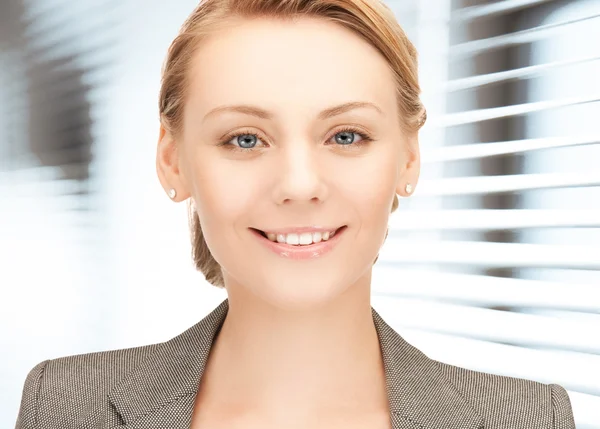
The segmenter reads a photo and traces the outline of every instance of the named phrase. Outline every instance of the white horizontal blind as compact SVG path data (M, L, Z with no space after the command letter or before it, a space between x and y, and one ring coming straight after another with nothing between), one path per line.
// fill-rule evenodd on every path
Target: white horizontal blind
M0 140L0 262L0 324L3 355L0 376L3 385L0 409L0 426L13 428L26 372L43 359L94 350L110 331L111 326L105 315L110 309L97 294L101 290L96 284L109 285L106 267L107 255L103 232L102 205L98 204L98 189L95 173L98 146L103 144L103 131L106 114L104 102L109 95L109 81L114 74L115 46L112 31L119 22L118 2L106 0L67 1L63 0L2 0L0 4L0 123L3 136Z
M103 144L104 124L107 112L104 104L110 95L110 80L115 74L116 42L113 32L120 19L119 3L112 0L89 0L78 2L59 0L32 1L28 0L11 0L0 5L0 12L10 25L9 30L2 33L0 56L5 81L1 87L8 138L0 142L1 153L5 155L0 166L0 233L6 246L0 250L10 253L15 242L32 249L30 255L9 255L14 267L38 262L35 250L40 243L52 243L51 232L63 231L55 244L57 255L62 251L61 246L66 245L80 256L63 266L57 261L57 270L64 269L66 274L81 269L87 278L102 265L101 207L97 193L98 185L94 172L98 147ZM50 265L51 255L42 256Z
M118 11L113 0L90 0L79 2L59 0L32 1L24 0L11 0L0 5L0 12L11 25L10 30L2 33L0 55L3 83L2 87L4 119L9 137L0 142L3 158L0 168L1 197L27 200L42 195L50 200L58 202L69 226L77 226L72 215L82 214L79 224L84 228L89 225L90 215L87 211L94 209L94 163L97 145L102 136L103 103L108 96L107 84L114 71L115 41L111 31L117 23Z
M422 177L412 198L401 200L399 210L391 217L389 234L374 272L374 305L408 340L436 359L475 370L559 384L568 389L578 428L600 428L600 279L600 83L600 1L512 0L469 2L439 0L423 9L424 5L388 1L421 53L420 71L429 119L421 133ZM444 37L426 35L445 30L450 36L444 51ZM410 15L421 15L414 24L411 28Z

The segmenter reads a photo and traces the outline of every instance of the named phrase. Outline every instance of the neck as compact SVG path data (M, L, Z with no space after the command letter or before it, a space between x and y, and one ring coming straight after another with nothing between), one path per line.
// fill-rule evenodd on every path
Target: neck
M282 416L300 412L315 415L345 412L349 413L380 412L387 406L387 395L385 387L385 376L378 336L373 320L370 301L370 274L353 285L342 295L329 302L307 309L286 310L276 307L237 287L228 287L229 309L221 330L214 343L200 390L209 402L223 408L256 412L281 413Z

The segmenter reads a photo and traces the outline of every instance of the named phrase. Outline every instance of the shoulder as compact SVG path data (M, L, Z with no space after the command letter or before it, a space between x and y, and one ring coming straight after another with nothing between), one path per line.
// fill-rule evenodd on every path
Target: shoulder
M81 416L82 411L102 405L109 390L123 379L127 374L148 357L161 343L146 346L67 356L43 361L34 366L27 375L24 384L19 412L17 419L16 429L38 428L37 421L46 421L50 425L45 427L58 427L67 422L73 422L75 415Z
M557 384L547 384L525 379L480 372L440 362L434 360L444 375L467 401L482 415L486 423L486 427L537 427L540 421L549 421L552 428L561 429L575 429L570 399L565 389Z

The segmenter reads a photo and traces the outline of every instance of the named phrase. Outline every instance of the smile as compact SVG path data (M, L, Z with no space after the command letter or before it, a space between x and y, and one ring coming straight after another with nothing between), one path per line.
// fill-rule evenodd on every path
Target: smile
M276 253L280 256L292 259L310 259L320 257L334 248L347 227L347 225L337 228L296 228L291 231L264 231L253 228L249 228L254 234L268 248Z

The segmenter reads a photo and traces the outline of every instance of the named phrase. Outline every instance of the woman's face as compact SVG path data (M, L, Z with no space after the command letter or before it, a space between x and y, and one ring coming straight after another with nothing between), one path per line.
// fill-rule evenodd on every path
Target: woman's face
M403 133L399 124L393 75L385 60L372 46L350 31L333 23L306 18L293 22L266 20L245 20L207 39L195 54L185 108L182 134L176 142L162 129L158 153L159 175L165 189L176 188L179 200L191 197L195 202L206 241L215 259L222 267L228 293L252 294L277 305L314 305L334 298L355 285L368 285L372 264L383 242L395 193L403 195L406 182L416 185L419 167L418 152L410 155L409 144L416 150L416 140L409 140ZM338 231L327 240L327 231Z

